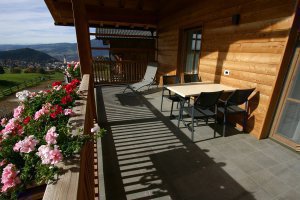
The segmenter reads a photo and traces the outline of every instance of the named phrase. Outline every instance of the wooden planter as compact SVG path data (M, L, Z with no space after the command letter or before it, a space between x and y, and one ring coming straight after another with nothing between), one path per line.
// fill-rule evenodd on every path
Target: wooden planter
M41 184L43 185L36 186L32 186L27 189L19 195L18 200L40 200L42 199L47 185L45 184Z

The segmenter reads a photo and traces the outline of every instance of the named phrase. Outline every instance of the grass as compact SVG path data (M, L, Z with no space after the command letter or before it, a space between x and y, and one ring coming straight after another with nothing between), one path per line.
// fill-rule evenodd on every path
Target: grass
M63 73L59 72L55 72L54 74L48 74L32 73L28 73L12 74L6 71L6 73L4 74L0 74L0 90L6 89L20 84L25 81L31 80L39 77L46 76L50 76L51 80L55 81L58 80L63 80Z

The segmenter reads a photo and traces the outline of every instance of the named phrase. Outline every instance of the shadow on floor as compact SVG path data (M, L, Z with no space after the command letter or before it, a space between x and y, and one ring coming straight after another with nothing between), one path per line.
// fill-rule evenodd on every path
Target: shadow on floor
M123 88L105 87L99 87L96 92L97 100L98 115L101 122L100 126L106 129L108 133L102 140L104 180L105 187L106 199L110 200L129 199L152 199L156 198L163 199L193 200L206 199L221 200L238 199L253 199L255 198L222 169L226 164L222 162L217 163L205 153L209 150L203 150L195 144L176 126L141 95L135 95L130 97L130 103L120 102L120 94Z

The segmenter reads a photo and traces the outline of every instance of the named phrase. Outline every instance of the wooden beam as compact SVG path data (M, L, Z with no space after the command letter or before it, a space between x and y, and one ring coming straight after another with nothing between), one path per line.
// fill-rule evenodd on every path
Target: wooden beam
M98 0L98 2L100 6L104 6L104 4L103 0Z
M142 10L143 10L144 2L143 0L139 0L137 5L137 9Z
M140 24L157 25L157 16L156 12L152 11L140 10L136 9L124 8L119 8L109 7L90 5L85 5L86 9L86 16L89 23L102 22L100 21L106 22L110 22L131 23ZM62 23L63 22L68 22L73 19L72 5L68 2L64 2L52 1L53 5L56 11L60 17L57 15L53 16L58 18L55 21Z
M125 52L123 51L130 52L152 52L158 49L152 48L112 48L106 47L108 48L104 47L93 47L90 49L94 50L105 51L116 51Z
M125 3L124 0L119 0L119 8L124 8L125 7Z
M75 26L77 41L77 47L80 60L81 69L81 73L82 77L85 74L90 74L90 86L89 91L92 98L91 105L92 110L93 118L96 119L96 111L94 99L94 79L92 67L92 59L90 41L89 27L86 12L85 3L84 5L84 0L71 0L72 2L73 17Z
M104 34L94 33L90 33L90 35L106 37L121 37L136 38L158 38L156 37L148 36L140 35L136 35L120 34L106 34L102 33Z
M92 58L90 48L90 42L88 20L87 22L86 12L84 4L82 0L72 0L72 4L74 21L77 39L78 50L81 66L81 73L84 74L91 74L92 70L91 69L91 62Z

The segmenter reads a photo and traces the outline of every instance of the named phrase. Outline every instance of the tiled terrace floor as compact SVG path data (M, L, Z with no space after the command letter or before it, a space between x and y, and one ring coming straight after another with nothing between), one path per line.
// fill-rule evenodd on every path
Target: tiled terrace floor
M127 91L124 95L122 92L125 87L98 87L97 92L97 105L102 127L107 129L108 134L98 143L101 148L100 163L104 165L100 167L100 199L116 200L131 199L167 199L190 200L214 200L245 199L250 200L258 199L267 200L271 199L300 200L300 155L284 147L269 139L258 140L247 134L242 133L233 128L229 128L230 136L213 138L213 130L211 126L201 126L196 129L194 143L190 139L190 132L181 124L178 129L176 120L169 120L170 102L165 101L163 112L159 112L161 95L159 91L141 95ZM220 124L217 131L221 130ZM104 174L101 173L103 168Z

